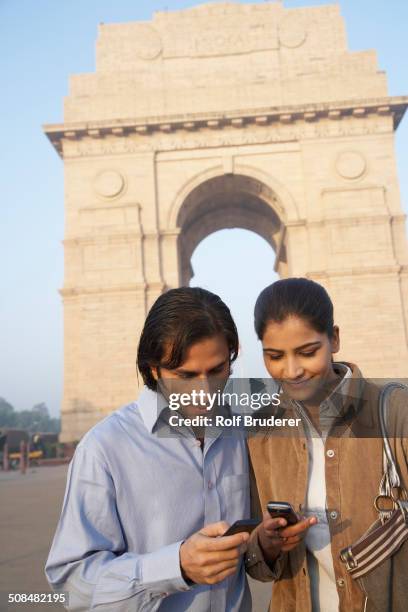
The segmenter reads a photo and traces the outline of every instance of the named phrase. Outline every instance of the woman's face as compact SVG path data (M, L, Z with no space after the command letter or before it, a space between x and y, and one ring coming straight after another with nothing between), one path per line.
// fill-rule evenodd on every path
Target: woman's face
M329 338L326 333L321 333L312 328L306 319L295 316L290 316L281 322L270 321L267 325L262 339L263 353L265 365L270 375L281 384L285 393L294 400L306 402L313 402L313 398L327 395L336 377L332 365L332 354L339 350L339 328L335 326L333 332L333 337Z

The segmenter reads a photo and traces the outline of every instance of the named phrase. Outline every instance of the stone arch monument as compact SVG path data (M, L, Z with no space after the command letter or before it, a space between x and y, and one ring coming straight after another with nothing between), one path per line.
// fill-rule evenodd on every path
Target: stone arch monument
M408 253L404 216L400 202L393 135L405 111L408 97L388 97L386 80L373 51L349 52L344 23L337 5L287 9L278 1L247 5L233 2L205 4L184 11L155 13L151 22L100 24L96 50L96 72L71 76L63 124L44 126L48 137L63 159L65 171L65 277L61 292L64 305L64 388L62 415L62 441L77 439L100 418L136 396L135 354L139 334L149 305L166 289L188 282L191 276L190 255L199 241L213 231L228 227L245 227L263 236L276 252L276 271L282 276L305 275L326 285L335 302L336 319L343 331L343 355L359 363L367 376L408 376Z

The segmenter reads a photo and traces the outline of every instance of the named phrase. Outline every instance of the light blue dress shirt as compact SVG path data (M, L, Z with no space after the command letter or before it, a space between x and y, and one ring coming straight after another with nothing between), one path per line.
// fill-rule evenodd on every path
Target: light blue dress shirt
M184 540L207 524L223 520L229 523L250 517L248 462L244 433L237 430L207 430L203 452L191 428L169 426L168 417L175 412L170 411L162 395L145 388L135 402L118 409L91 429L79 443L69 467L62 511L45 568L46 576L54 591L66 591L70 594L67 609L74 611L127 612L157 611L170 612L248 612L251 608L251 598L246 578L243 559L236 574L216 585L187 585L181 574L178 549Z

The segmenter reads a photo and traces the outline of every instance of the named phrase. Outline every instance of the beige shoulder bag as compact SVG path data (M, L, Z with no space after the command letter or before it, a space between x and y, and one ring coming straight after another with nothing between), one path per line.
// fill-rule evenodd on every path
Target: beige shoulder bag
M387 431L387 420L388 400L391 392L397 388L407 389L407 387L399 383L388 383L382 390L379 401L379 419L383 443L383 458L384 472L379 489L379 493L374 502L379 517L370 527L361 538L341 551L340 557L350 575L355 579L361 578L372 571L397 552L402 545L408 538L408 498L407 491L402 487L397 465L389 441Z

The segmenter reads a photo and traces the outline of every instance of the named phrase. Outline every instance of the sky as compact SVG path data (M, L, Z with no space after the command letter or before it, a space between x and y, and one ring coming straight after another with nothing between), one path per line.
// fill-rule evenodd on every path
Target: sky
M34 404L45 401L54 416L59 414L62 389L62 305L58 290L63 285L63 163L51 146L42 131L42 124L62 122L63 97L68 94L68 78L70 74L94 71L95 47L98 23L150 20L154 11L184 9L201 3L193 1L165 0L148 2L132 0L0 0L0 68L2 91L0 98L0 126L3 145L0 168L1 202L0 245L0 394L18 409L30 409ZM219 293L231 307L241 335L242 358L235 368L235 375L245 376L263 373L259 347L252 328L252 307L260 290L274 280L274 253L262 238L245 230L234 229L214 233L199 244L191 260L195 273L192 284L201 285ZM341 11L346 20L350 50L377 49L381 69L387 71L390 95L408 95L407 41L408 5L407 0L340 0ZM408 212L408 114L397 131L396 146L403 207ZM285 0L284 5L289 8L330 3L316 0Z

